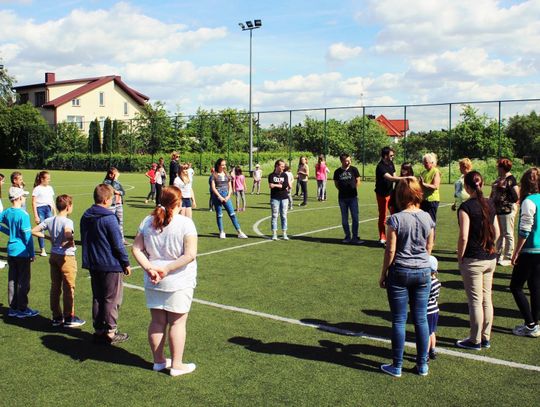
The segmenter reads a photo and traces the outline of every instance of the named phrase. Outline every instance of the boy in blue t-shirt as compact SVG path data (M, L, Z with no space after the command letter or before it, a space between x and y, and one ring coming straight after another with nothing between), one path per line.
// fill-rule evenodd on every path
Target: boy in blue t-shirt
M7 247L9 271L8 274L8 295L9 307L8 316L20 318L33 317L39 314L39 312L28 307L28 295L30 288L30 265L33 260L35 255L29 214L23 209L28 192L19 187L11 187L9 190L9 198L12 204L12 207L0 213L0 231L8 235L9 239Z

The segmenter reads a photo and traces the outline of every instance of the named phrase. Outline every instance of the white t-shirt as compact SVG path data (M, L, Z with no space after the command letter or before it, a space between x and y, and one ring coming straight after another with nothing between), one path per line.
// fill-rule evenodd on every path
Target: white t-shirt
M174 186L176 186L181 190L182 198L192 198L192 185L191 180L186 184L181 178L177 176L174 180L173 182Z
M169 224L160 232L154 229L152 225L153 216L148 216L140 223L139 230L143 237L145 250L148 256L150 263L157 266L162 266L170 263L176 260L184 254L184 238L188 236L197 236L197 232L194 224L190 218L177 214L173 218ZM150 280L146 272L144 275L144 281L145 289L150 289L171 292L186 288L193 288L196 286L197 266L196 259L190 263L170 273L162 280L158 284L154 285Z
M262 170L258 169L253 172L253 177L254 181L260 181L262 177Z
M38 185L33 189L32 196L35 197L35 207L45 206L49 206L54 207L54 191L51 185L46 186Z
M191 168L188 168L187 173L188 171L188 176L190 180L191 183L193 183L193 179L194 175L195 172L193 168L189 167Z

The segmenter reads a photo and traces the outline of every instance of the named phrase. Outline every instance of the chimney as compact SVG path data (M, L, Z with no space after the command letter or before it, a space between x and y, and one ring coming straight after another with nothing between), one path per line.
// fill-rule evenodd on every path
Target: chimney
M54 83L55 81L55 73L45 73L45 83L47 84Z

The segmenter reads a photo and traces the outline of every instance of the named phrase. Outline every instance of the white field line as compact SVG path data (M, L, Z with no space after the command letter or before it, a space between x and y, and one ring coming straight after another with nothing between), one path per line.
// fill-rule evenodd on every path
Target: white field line
M204 300L194 298L193 302L229 311L260 317L277 321L301 326L319 329L325 331L338 334L359 337L365 339L391 344L391 340L386 338L366 334L362 332L357 332L320 324L308 323L295 319L275 315L238 307L226 305ZM438 353L492 364L540 372L540 366L529 365L473 354L456 351L437 346ZM197 256L204 256L231 250L238 249L264 243L272 242L272 240L265 240L256 242L232 247L200 254ZM296 236L301 236L342 227L340 225L297 234ZM258 234L264 236L256 227L263 221L271 217L266 217L254 223L253 230ZM137 290L144 291L144 288L133 284L123 283L126 287ZM406 347L416 348L416 344L411 342L405 342ZM359 221L361 223L378 220L378 217ZM316 210L315 207L297 211L297 213L307 210ZM140 266L134 266L132 270L140 269ZM451 204L445 204L440 207L448 206Z
M93 195L93 190L92 192L76 194L71 194L71 196L82 196ZM129 191L135 189L135 186L126 184L126 186L124 189L125 191ZM60 188L57 186L54 187L58 190Z
M360 332L356 332L320 324L308 323L299 320L251 310L249 309L230 306L208 301L194 298L192 302L220 309L259 317L286 323L312 328L343 335L359 337L364 339L381 342L387 344L391 344L391 340L386 338L371 335ZM540 366L528 365L500 359L456 351L437 346L438 353L466 359L514 368L540 372ZM144 291L143 287L127 283L123 285L134 290ZM416 348L416 344L411 342L405 342L405 346L412 348Z

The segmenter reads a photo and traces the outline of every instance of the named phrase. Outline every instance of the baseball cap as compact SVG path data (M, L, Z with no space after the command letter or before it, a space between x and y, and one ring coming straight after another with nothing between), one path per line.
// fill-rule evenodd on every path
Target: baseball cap
M260 167L260 165L258 164L256 164L255 167Z
M9 197L10 201L16 200L22 196L25 196L29 194L29 192L22 189L23 188L15 187L10 187L9 190Z

